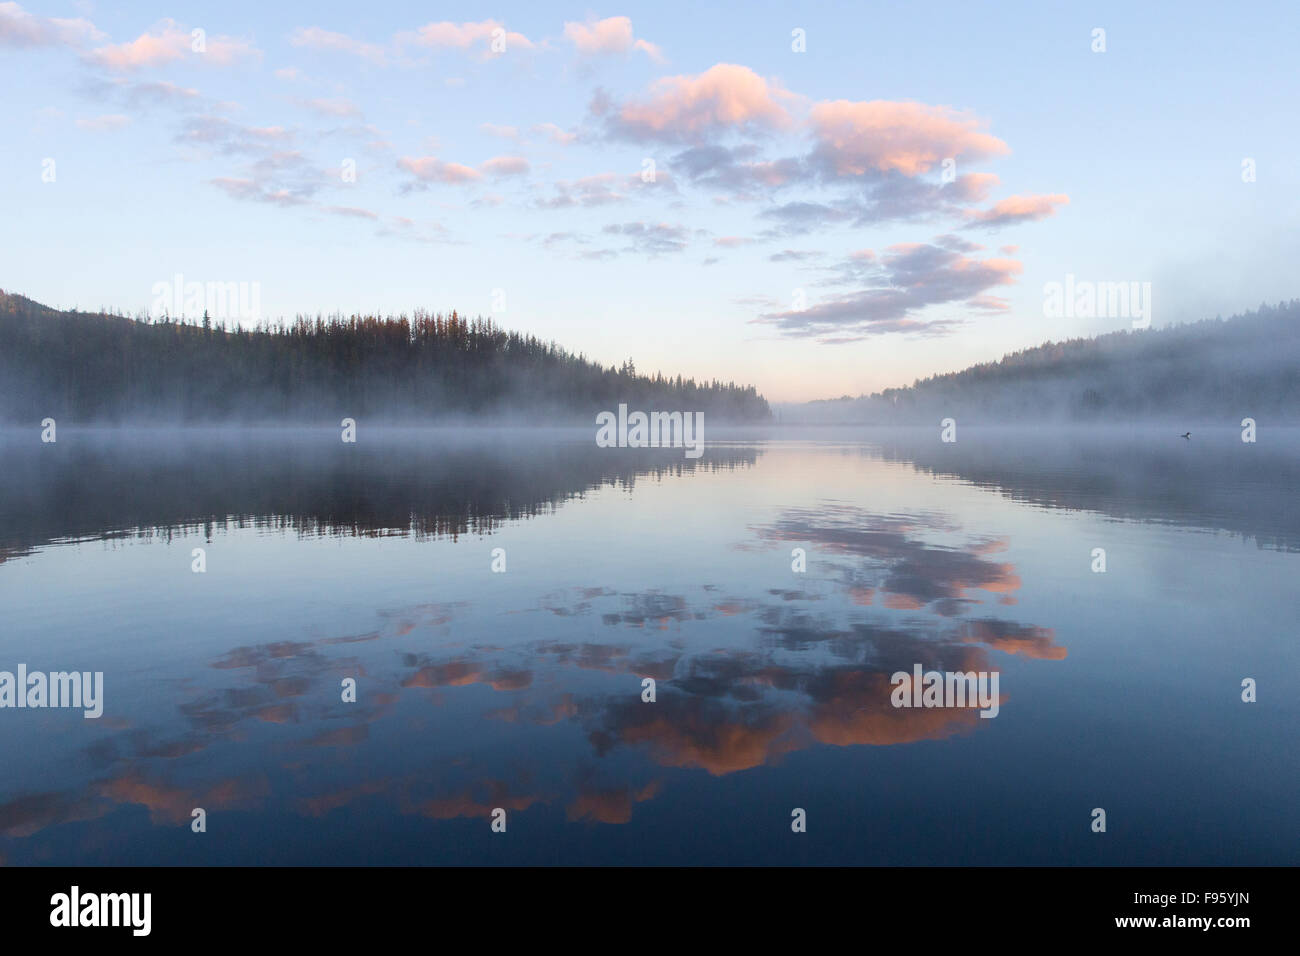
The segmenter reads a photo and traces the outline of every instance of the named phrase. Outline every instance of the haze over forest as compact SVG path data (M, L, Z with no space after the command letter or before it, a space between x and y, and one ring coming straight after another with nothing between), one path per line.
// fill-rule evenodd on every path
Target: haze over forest
M1294 422L1300 409L1300 299L1266 306L1240 316L1045 344L984 363L870 395L780 406L775 415L754 386L639 372L633 360L605 368L552 342L500 328L488 319L416 311L411 317L343 316L306 318L250 329L204 319L134 319L121 315L54 310L20 295L0 291L0 422L31 422L48 416L72 423L322 423L359 415L396 424L494 419L588 425L596 413L625 403L632 409L697 412L718 423L779 422L793 424L931 424L949 414L969 423L1072 421L1112 424L1138 420L1234 423L1244 416Z
M48 416L77 423L334 423L346 416L399 423L495 418L562 424L591 422L595 413L626 403L632 409L698 412L718 421L768 420L768 404L752 386L641 374L629 358L621 367L603 367L548 341L501 329L490 320L416 311L412 317L341 316L308 318L250 329L209 320L145 320L110 314L56 311L24 297L0 292L0 421L32 421Z
M971 423L1062 421L1115 424L1142 419L1235 424L1244 416L1281 421L1300 420L1300 298L1235 316L1133 331L1123 330L1094 337L1049 343L1008 354L998 361L977 364L957 372L930 376L906 387L885 389L874 394L779 407L776 415L781 421L806 423L929 424L949 414Z

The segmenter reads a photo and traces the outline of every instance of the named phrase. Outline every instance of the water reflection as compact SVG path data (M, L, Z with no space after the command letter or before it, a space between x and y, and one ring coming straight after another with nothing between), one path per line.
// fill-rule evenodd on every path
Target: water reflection
M867 452L933 474L955 476L1016 500L1051 508L1096 511L1113 517L1227 531L1253 539L1261 547L1294 552L1300 549L1300 510L1293 506L1295 488L1300 487L1300 429L1273 427L1261 442L1243 444L1238 428L1198 429L1193 441L1180 441L1174 428L1129 429L968 429L960 442L944 445L922 431L872 433Z
M745 547L766 547L785 540L812 543L832 571L819 580L846 593L849 616L811 613L798 605L827 599L829 595L769 588L759 596L727 595L711 584L693 594L583 586L547 592L534 607L562 620L589 619L609 635L581 642L546 639L507 646L483 644L451 653L401 651L397 666L381 673L346 651L361 642L385 642L391 650L401 638L453 631L471 602L436 603L378 610L373 630L229 648L207 661L207 668L225 675L225 687L176 687L182 699L167 738L138 728L125 728L85 749L84 758L102 775L89 789L100 801L145 807L156 825L184 823L194 805L214 810L256 809L277 798L264 773L254 772L182 786L168 782L163 763L182 760L201 770L197 755L219 743L248 743L250 722L295 726L294 735L281 738L274 751L324 749L311 763L341 760L340 751L409 742L409 729L387 726L382 743L370 728L389 716L404 693L420 695L429 707L447 706L443 691L479 685L496 693L457 715L457 732L472 742L486 721L548 728L565 723L580 728L587 744L564 753L546 793L524 791L518 779L484 779L450 793L418 775L369 780L356 787L297 796L292 805L309 816L325 816L357 798L384 797L402 810L438 819L487 816L494 806L521 811L540 802L565 801L567 819L622 825L666 786L660 778L635 786L598 786L585 779L587 763L623 749L658 767L700 769L716 777L775 763L791 752L817 746L892 745L973 732L981 723L975 710L899 710L889 704L889 675L919 662L927 669L990 670L990 649L1053 661L1066 657L1049 629L991 617L951 621L979 601L967 595L972 588L1003 596L1021 585L1012 565L988 560L992 542L981 537L947 548L924 544L913 531L957 533L953 520L935 514L875 515L831 503L819 509L793 509L753 532ZM34 813L29 797L0 806L0 825L7 836L29 836L42 826L111 812L102 802L68 794L45 796L46 809ZM751 639L746 647L706 648L685 637L720 617L745 620ZM907 619L865 617L863 590L878 590L884 608L927 612ZM332 698L341 678L360 675L366 688L358 705L340 709ZM620 640L621 633L673 629L673 638L651 646ZM658 681L657 700L649 706L638 695L644 676ZM613 678L596 685L570 676L577 670ZM245 752L247 764L267 755Z
M636 482L753 465L758 451L752 447L716 446L699 459L685 459L679 449L600 449L586 436L567 430L545 433L377 430L355 445L343 445L336 431L62 431L57 444L42 445L29 434L0 430L0 562L53 541L93 537L150 536L165 539L200 531L209 539L215 530L248 527L310 535L377 535L407 532L419 538L489 533L506 522L543 514L604 485L635 489Z
M1039 532L1045 513L1018 505L1028 489L992 512L991 477L958 460L931 467L922 453L900 462L898 447L719 446L699 462L622 452L610 457L556 447L413 449L395 442L349 459L305 444L260 445L246 457L227 446L198 471L172 448L153 466L139 450L88 445L53 466L23 453L9 473L0 537L14 559L0 568L0 587L42 568L66 597L55 610L19 586L3 592L17 628L0 646L7 660L87 652L64 634L95 599L72 567L124 582L119 566L148 568L115 606L136 639L114 647L108 675L132 702L94 723L41 714L0 737L0 756L16 769L0 786L0 850L10 862L163 861L271 862L309 859L312 839L358 826L386 836L394 862L428 825L439 825L440 862L479 862L483 851L452 824L482 827L495 807L528 821L531 838L583 829L685 826L689 807L736 799L726 780L802 793L815 766L817 787L837 787L875 750L909 766L934 746L975 747L992 760L1032 760L1042 774L1071 775L1074 754L1025 750L1024 727L1085 721L1067 688L1093 674L1075 667L1077 624L1039 570L1069 528ZM231 537L268 577L263 589L214 594L228 580L215 574L171 603L148 605L159 579L150 548L87 554L58 542L126 537L185 552L195 534ZM999 720L981 720L977 709L891 707L889 676L919 664L926 670L1015 672L1002 686ZM258 833L262 844L178 847L194 807ZM916 791L906 821L960 812L938 784ZM471 549L486 534L512 549L512 572L495 577ZM1169 702L1124 699L1137 747ZM821 848L822 862L870 862L868 848L850 841ZM344 592L324 597L311 578L274 577L285 563L301 562ZM364 842L333 841L331 862L377 862ZM727 841L699 840L699 863L728 860ZM59 773L38 774L25 756L35 738ZM1003 782L967 772L964 784L989 799ZM1296 769L1288 762L1264 785L1280 799ZM267 529L297 531L263 559ZM1039 851L1033 834L1006 851L1011 861ZM357 703L340 704L342 679L358 680ZM790 550L807 551L807 573L790 572ZM1123 510L1120 501L1093 493L1090 508ZM1138 618L1143 599L1109 593ZM760 843L759 860L780 861L781 848ZM1023 489L1035 487L1037 460L1024 468ZM643 679L655 679L656 701L642 701ZM936 486L930 473L956 474L964 481ZM542 561L516 559L534 540ZM1068 546L1085 553L1093 532Z

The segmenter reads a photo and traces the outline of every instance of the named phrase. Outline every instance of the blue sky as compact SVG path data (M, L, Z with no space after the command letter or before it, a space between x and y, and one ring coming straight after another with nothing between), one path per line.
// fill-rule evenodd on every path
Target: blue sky
M1 287L59 307L150 309L158 281L258 282L263 315L454 308L556 341L610 365L632 356L640 370L751 382L774 401L859 394L1051 340L1129 327L1126 317L1047 318L1043 286L1071 274L1087 282L1150 282L1154 324L1191 320L1295 296L1300 175L1294 2L1230 10L1208 4L744 4L627 3L609 8L541 4L225 3L184 4L0 3ZM1095 28L1105 29L1105 52L1093 52ZM1254 160L1255 182L1243 182L1243 160Z

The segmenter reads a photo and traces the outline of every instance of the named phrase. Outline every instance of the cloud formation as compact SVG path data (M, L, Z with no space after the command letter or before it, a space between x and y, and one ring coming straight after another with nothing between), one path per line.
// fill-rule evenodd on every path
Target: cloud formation
M643 52L655 63L664 63L665 59L660 49L654 44L642 39L635 38L630 18L622 15L599 20L591 19L584 23L566 22L564 26L564 35L580 53L588 55L617 53L621 54L633 51Z
M653 84L648 99L627 101L620 106L609 104L597 97L592 110L603 116L607 132L611 137L639 142L693 143L727 131L748 132L787 128L794 122L782 101L789 97L781 89L747 67L734 64L720 63L695 76L681 75L662 78Z
M621 175L607 172L574 180L561 180L553 183L554 195L537 201L536 205L543 209L585 208L625 202L638 195L649 195L653 193L675 194L677 190L674 179L667 172L658 172L653 181L647 181L638 174Z
M242 125L220 116L205 115L189 118L176 138L182 144L207 148L222 153L247 153L262 154L270 150L281 148L292 140L292 133L280 126L256 127Z
M929 306L964 303L973 308L1000 310L1003 306L998 300L980 297L989 289L1014 282L1014 277L1023 270L1020 261L998 257L978 259L936 244L908 243L893 245L880 257L865 249L846 258L838 267L843 274L867 287L802 309L766 313L751 321L771 325L784 336L816 338L823 342L839 344L890 332L942 334L958 324L954 319L921 318L917 313Z
M760 216L770 221L766 238L797 235L840 226L860 227L898 221L956 220L973 229L1040 220L1069 199L1062 194L1006 198L987 210L972 210L973 205L987 201L1000 180L994 173L970 169L971 165L1010 153L1009 145L986 130L982 121L967 111L910 101L807 100L742 66L720 63L699 74L667 77L652 84L643 96L617 100L598 90L588 110L593 123L605 138L648 145L682 145L669 164L687 183L717 193L722 200L761 203ZM786 154L772 155L764 144L787 143ZM801 148L789 149L790 138L803 143ZM796 194L780 202L781 193Z
M482 173L471 167L459 163L447 162L432 156L424 157L400 157L397 165L423 183L434 183L453 184L477 181L482 178Z
M449 48L465 50L476 49L487 55L494 51L493 44L504 45L504 49L516 48L531 49L536 45L524 35L507 30L501 22L489 19L481 21L456 24L449 21L431 22L411 32L399 34L397 38L399 45L433 48Z
M95 65L114 71L126 71L163 65L189 57L220 66L229 66L244 60L260 58L263 53L249 41L224 35L199 35L170 19L164 19L151 30L128 42L97 47L87 54L87 60Z
M634 251L653 256L683 251L687 246L688 230L683 226L664 223L649 223L638 221L608 225L601 231L608 235L620 236L630 240L631 246L623 251Z
M0 46L19 48L34 48L63 45L75 47L104 40L106 36L89 21L82 18L66 19L46 17L31 13L15 2L2 2L0 6Z
M967 228L996 228L1004 225L1041 220L1055 214L1057 206L1069 204L1069 197L1063 193L1049 195L1015 195L999 201L988 210L968 210L965 214L969 221Z
M517 176L527 174L531 166L523 156L500 156L488 159L481 166L482 171L488 175L495 177Z
M911 177L933 170L946 158L974 161L1010 153L1009 147L1003 141L980 130L977 119L946 107L909 102L835 100L817 103L810 110L810 124L816 144L811 157L825 178L859 177L871 173L899 173Z

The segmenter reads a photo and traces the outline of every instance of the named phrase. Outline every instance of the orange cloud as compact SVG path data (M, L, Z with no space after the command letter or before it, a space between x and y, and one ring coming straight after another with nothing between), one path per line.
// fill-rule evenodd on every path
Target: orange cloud
M885 746L943 738L959 732L973 730L979 723L978 711L971 709L939 708L935 709L902 709L893 707L890 701L891 685L886 673L855 670L830 673L808 720L808 727L817 741L836 746L870 745Z
M595 791L591 790L582 791L566 809L566 816L569 821L586 820L610 824L624 824L630 821L634 804L652 799L659 792L660 784L656 781L639 790L625 789Z
M951 108L910 102L836 100L819 102L812 107L810 120L818 145L813 154L834 176L860 176L870 172L897 172L913 176L929 171L947 158L972 160L1007 154L1011 149L1001 140L980 130L976 119Z
M1067 657L1068 648L1054 644L1055 636L1053 629L1033 626L1022 626L1011 622L992 620L972 620L964 623L961 630L961 640L971 643L980 643L1005 653L1043 660L1062 660Z
M718 719L718 715L688 710L668 717L656 716L622 729L619 737L626 744L648 744L656 761L666 766L702 768L712 775L719 776L764 765L780 755L796 749L797 744L788 736L797 723L793 714L773 714L756 723L746 723L725 719Z
M506 810L521 811L541 801L541 797L524 795L518 796L509 796L507 786L504 782L494 781L489 783L488 790L491 795L487 801L478 800L469 790L457 796L426 801L418 808L418 812L433 819L452 819L460 817L477 817L490 818L494 809L501 808Z
M483 677L483 670L476 664L460 660L444 664L421 667L415 674L401 682L401 687L417 687L430 688L448 686L465 686L479 683Z
M150 780L133 770L122 776L108 781L101 785L100 792L106 797L120 804L137 804L148 808L153 823L176 824L191 820L191 812L195 807L226 809L248 804L266 796L270 790L266 780L259 777L220 781L203 791L193 791Z

